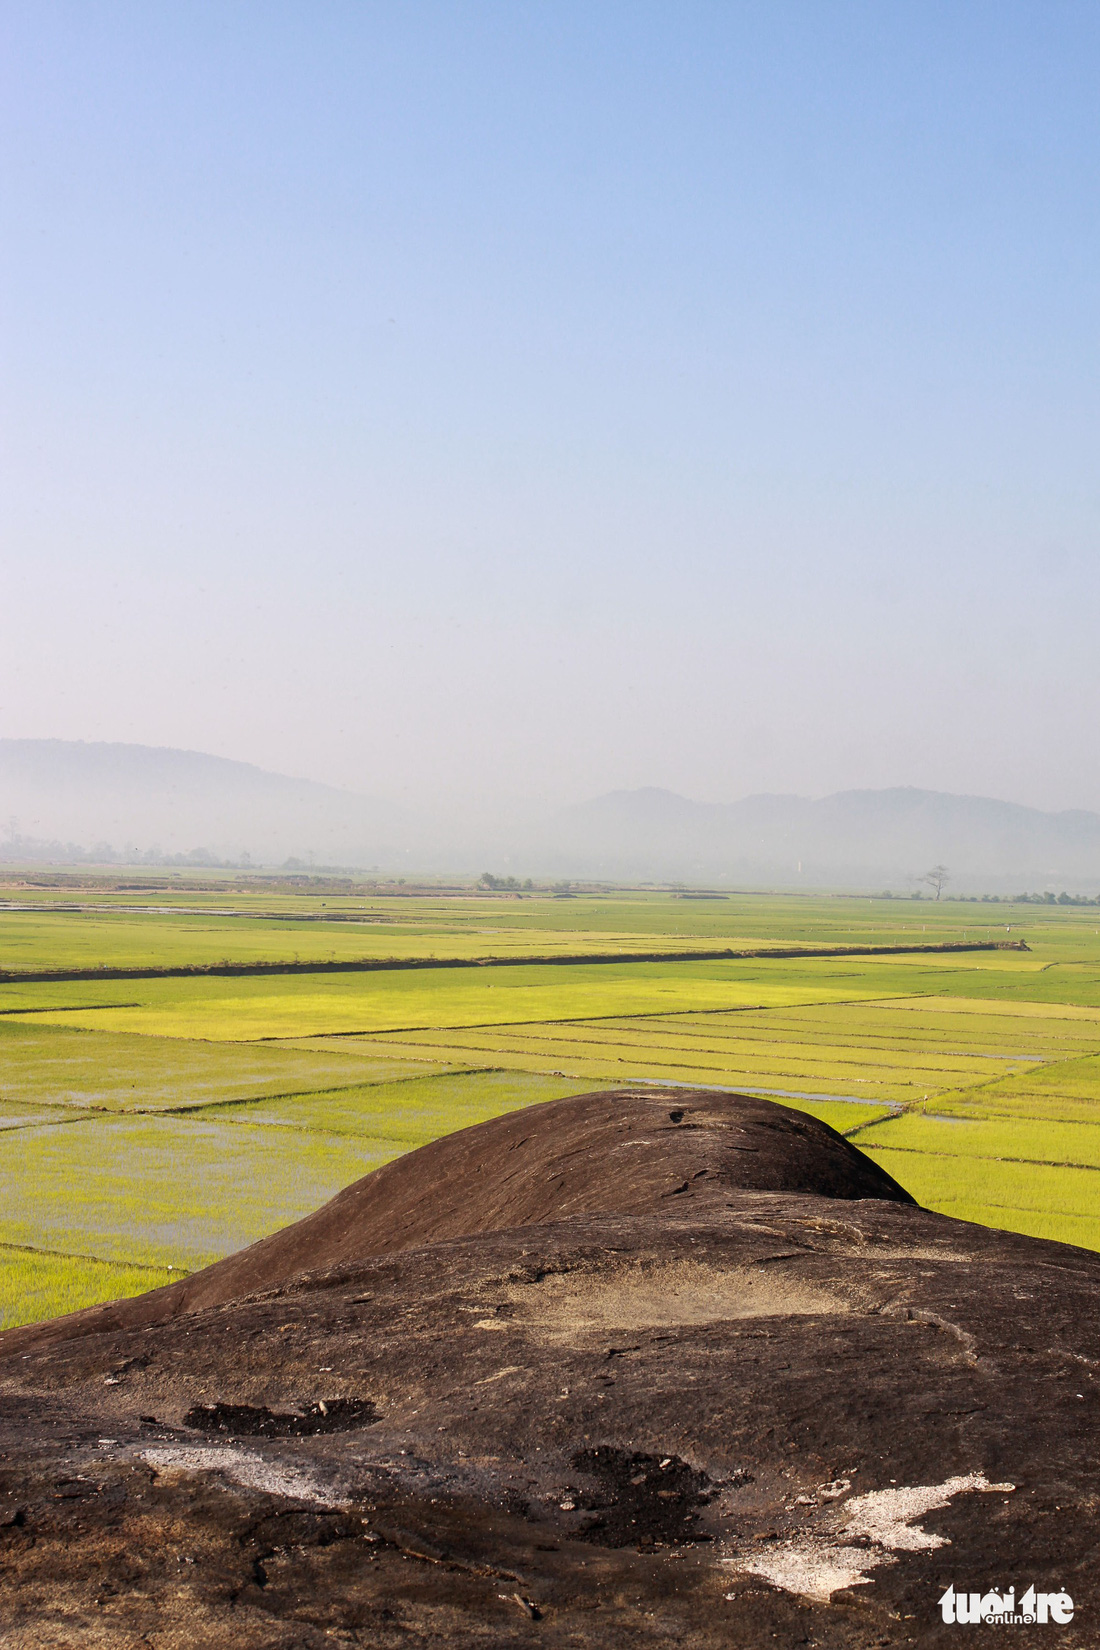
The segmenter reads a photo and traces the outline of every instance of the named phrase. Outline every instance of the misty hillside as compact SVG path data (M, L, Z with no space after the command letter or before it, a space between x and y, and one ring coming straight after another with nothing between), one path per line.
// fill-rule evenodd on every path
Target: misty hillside
M1100 815L1084 811L1048 812L996 800L906 788L843 792L817 800L781 795L757 795L729 805L699 804L667 791L649 788L611 793L558 814L544 844L560 874L628 877L639 880L726 880L732 883L854 887L901 886L939 861L950 867L955 884L1010 885L1019 890L1052 882L1100 886Z
M726 805L699 803L658 787L612 792L523 827L502 825L492 836L461 829L450 819L414 818L386 802L201 753L117 743L0 739L0 850L9 858L61 859L109 845L116 852L187 854L200 849L219 859L277 865L291 858L320 865L467 873L487 867L543 876L643 881L725 882L731 886L903 889L935 863L946 864L959 891L1020 892L1055 885L1082 892L1100 890L1100 815L1082 811L1051 813L1002 801L905 788L843 792L817 800L787 795L757 795Z
M3 739L0 743L0 839L55 845L74 844L87 851L101 845L174 854L203 849L220 858L276 863L294 855L339 864L396 863L402 856L409 825L397 807L328 786L271 773L249 764L194 752L121 743Z

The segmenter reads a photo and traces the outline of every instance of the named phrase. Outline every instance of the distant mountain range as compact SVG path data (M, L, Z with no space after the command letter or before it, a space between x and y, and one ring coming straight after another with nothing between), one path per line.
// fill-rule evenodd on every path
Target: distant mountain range
M518 872L539 877L752 886L905 890L934 864L945 864L958 891L1100 890L1100 815L1080 810L1049 812L996 800L906 788L843 792L820 799L760 794L732 804L705 804L656 788L612 792L519 828L461 835L441 820L418 817L380 800L200 753L125 744L0 739L0 858L65 860L77 857L219 860L281 866L288 860L386 871Z
M720 880L747 885L890 887L899 890L938 862L949 867L954 885L1010 886L1017 891L1055 881L1100 888L1100 814L1077 810L1053 813L986 798L905 788L841 792L818 800L782 795L757 795L729 805L701 804L660 789L613 792L559 814L550 837L558 865L584 865L589 875L613 875L640 880Z

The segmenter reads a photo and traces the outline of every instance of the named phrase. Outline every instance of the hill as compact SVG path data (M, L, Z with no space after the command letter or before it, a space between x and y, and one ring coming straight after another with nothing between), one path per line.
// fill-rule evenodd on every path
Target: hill
M359 866L400 863L406 847L409 824L397 807L332 787L265 771L257 766L196 752L121 743L0 739L0 813L8 856L71 857L72 845L85 854L104 844L117 856L130 847L167 856L198 851L220 858L278 864L288 857Z
M284 1284L291 1276L465 1236L597 1213L640 1214L660 1213L673 1187L694 1210L732 1186L759 1190L802 1191L839 1199L880 1198L910 1205L913 1200L893 1178L824 1123L762 1098L697 1091L689 1124L675 1099L645 1091L587 1094L514 1113L447 1135L380 1168L341 1192L315 1213L182 1281L141 1296L90 1309L70 1318L5 1333L0 1347L37 1346L78 1334L100 1333L166 1320ZM608 1182L607 1164L625 1156L627 1172Z

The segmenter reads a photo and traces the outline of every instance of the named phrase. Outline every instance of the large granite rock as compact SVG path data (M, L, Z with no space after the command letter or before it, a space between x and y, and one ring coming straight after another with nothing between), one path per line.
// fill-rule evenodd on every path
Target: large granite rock
M869 1646L977 1643L1100 1645L1096 1614L1100 1255L971 1226L917 1209L892 1180L824 1124L755 1098L652 1088L566 1099L462 1132L378 1170L305 1221L182 1283L137 1300L0 1335L0 1614L10 1647L181 1646L310 1650L333 1643L410 1650L423 1646ZM1045 1620L1011 1626L946 1624L939 1601L950 1587L947 1614L994 1608L1007 1589Z

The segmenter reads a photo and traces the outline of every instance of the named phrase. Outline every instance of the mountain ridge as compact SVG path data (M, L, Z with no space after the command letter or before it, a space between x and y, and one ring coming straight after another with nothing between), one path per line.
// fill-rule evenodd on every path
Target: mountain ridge
M815 798L789 793L756 793L730 803L700 802L659 786L613 790L528 822L477 830L456 825L443 808L419 816L381 799L207 753L117 742L0 739L0 818L9 821L3 858L54 858L93 846L154 844L167 856L202 851L263 865L299 860L354 868L476 874L485 865L549 877L644 882L721 881L733 886L910 889L934 863L947 864L956 888L1011 892L1054 884L1100 892L1100 814L1081 809L1049 811L1000 799L904 786L850 789Z
M894 883L917 879L934 863L943 862L964 878L1044 880L1061 877L1100 883L1100 814L1078 809L1050 812L998 799L898 786L880 790L852 789L816 798L762 792L728 804L699 803L651 787L637 792L615 791L557 815L556 845L562 858L585 859L595 866L627 865L638 880L668 880L689 870L697 876L755 879L794 885Z

